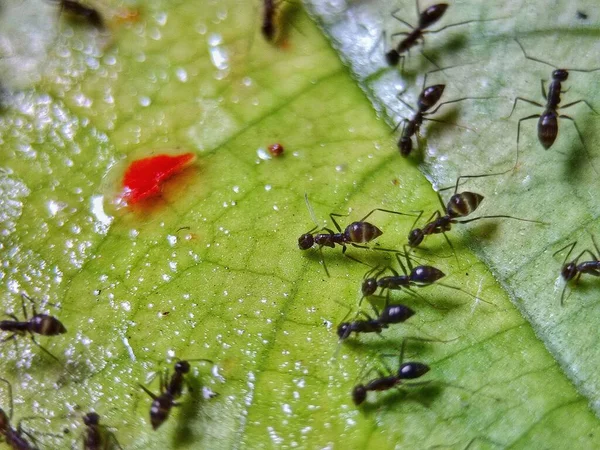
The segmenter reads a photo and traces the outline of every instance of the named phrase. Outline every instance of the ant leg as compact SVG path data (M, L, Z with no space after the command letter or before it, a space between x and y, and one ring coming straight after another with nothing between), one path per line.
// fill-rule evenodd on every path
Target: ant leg
M8 394L9 400L9 413L8 415L9 419L12 419L13 413L13 403L12 386L9 381L5 379L0 377L0 381L6 383L7 387Z
M600 257L600 250L595 240L594 235L590 233L591 239L597 253L597 255L599 255ZM596 260L598 260L598 257L595 257Z
M371 211L358 222L363 222L372 214L376 211L380 211L393 214L409 216L414 216L413 214L409 214L396 211L379 208L376 208Z
M347 258L354 261L367 266L370 267L369 264L366 263L344 252L343 251L343 255Z
M395 256L403 273L404 276L408 276L408 273L406 267L402 261L399 253L395 253L397 254ZM407 255L405 255L407 259L407 263L408 262L410 261Z
M21 298L22 302L22 306L24 317L26 321L29 319L27 313L25 305L25 299L27 299L32 303L31 308L32 306L32 311L34 316L37 314L34 301L29 297L26 294L22 293Z
M560 107L560 109L564 109L577 104L582 103L586 104L590 110L594 112L596 115L600 115L599 114L585 99L583 99L576 101L572 102Z
M513 170L515 170L518 164L519 154L519 150L520 130L521 122L527 120L541 117L541 115L539 114L535 114L530 116L529 116L519 119L518 123L517 134L517 147L515 164L513 168Z
M481 178L485 177L496 176L505 174L511 170L509 168L509 170L502 172L486 174L474 175L459 176L456 181L456 185L450 186L443 188L438 189L438 193L439 192L451 189L454 187L454 194L456 194L458 189L459 185L461 185L460 180L468 178ZM444 210L445 208L445 204L444 206Z
M449 309L447 308L443 308L436 305L427 300L427 299L412 289L408 287L405 288L406 293L426 303L431 307L437 310L446 311ZM426 287L424 286L418 286L421 287Z
M400 10L402 8L398 8L398 9L392 12L391 15L394 18L407 26L412 29L414 29L414 26L413 26L396 15Z
M473 19L452 24L447 25L441 28L434 30L426 30L422 33L437 33L446 29L467 24L471 23L480 22L486 22L502 20L509 19L513 18L509 16L508 16L507 17L503 17L488 19Z
M508 218L521 221L539 224L544 225L550 225L549 223L541 221L529 219L525 219L507 215L485 215L487 216L482 216L470 219L459 221L455 221L455 223L460 223L462 224L472 222L477 220L487 218L485 219L494 218Z
M319 247L320 260L326 273L327 277L330 277L329 271L328 271L323 253L322 248L322 246ZM345 253L345 247L346 249L345 245L344 248L343 253Z
M36 345L43 351L60 364L62 365L59 359L49 351L36 341L35 337L30 333L32 341L33 341L35 345ZM70 372L68 369L66 370Z
M415 112L415 109L409 104L400 97L406 92L404 91L402 91L397 94L396 98L412 111Z
M488 304L492 306L497 306L492 302L490 302L483 299L476 295L472 294L465 290L456 286L449 285L444 283L436 282L436 285L443 286L447 288L454 289L462 292L468 295L473 298L477 301L481 301Z
M116 437L114 433L108 430L106 430L107 432L107 438L109 445L111 444L119 450L123 450L122 446L121 446Z
M569 251L566 256L562 264L564 266L567 260L577 243L577 241L574 242L570 244L568 244L555 252L554 252L552 256L554 256L559 253L566 249L566 248L570 247Z
M547 100L547 95L544 84L545 80L543 79L541 79L541 92L544 99Z
M411 33L405 32L396 32L398 33L394 33L390 35L390 38L393 38L397 36L404 35L408 35Z
M437 107L430 111L428 111L428 114L433 114L439 110L442 106L449 104L455 103L466 100L490 99L498 98L500 97L494 96L484 96L480 97L464 97L447 101L438 104ZM431 119L426 119L429 120L433 120Z
M442 123L454 126L460 128L468 130L476 133L477 134L475 130L466 126L462 125L452 122L450 122L438 119L433 119L425 117L423 117L424 122L425 121L429 121L433 122ZM432 113L428 113L426 114L430 114ZM420 138L420 133L419 136Z
M139 387L143 389L145 393L149 395L153 400L156 400L157 398L158 397L144 386L143 385L138 383Z
M565 115L559 115L560 118L562 118L570 120L573 124L578 134L583 147L589 162L596 175L600 175L594 166L592 160L592 158L585 144L582 133L577 125L575 120L569 116Z
M416 219L411 227L411 232L414 229L417 223L422 216L424 212L424 210L413 211L415 212L419 212Z
M518 101L520 100L527 103L543 108L545 106L539 103L522 97L516 97L514 101L513 106L509 115L503 119L507 119L511 117L514 112L515 109Z
M459 271L460 269L460 262L458 258L457 254L453 245L451 241L447 235L446 232L442 231L442 233L446 241L450 247L455 257Z
M409 119L403 118L394 128L391 133L393 134L393 133L397 131L397 130L402 123L403 126L401 131L401 135L403 135L406 124L407 123L409 122Z
M343 215L345 214L330 213L330 218L338 232L340 233L342 232L341 228L337 222L334 217L346 217L349 215L347 214Z

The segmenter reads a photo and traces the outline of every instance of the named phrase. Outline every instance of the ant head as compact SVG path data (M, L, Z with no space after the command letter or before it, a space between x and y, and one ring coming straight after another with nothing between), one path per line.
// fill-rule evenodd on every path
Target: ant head
M418 378L426 373L431 369L426 364L415 362L409 362L401 364L401 365L398 371L398 378L403 379L413 379Z
M99 425L100 417L97 413L93 412L89 412L91 413L87 413L83 418L83 421L86 426L95 426Z
M367 392L366 388L362 384L354 387L352 391L352 397L354 404L358 406L364 402L366 398Z
M366 297L374 294L377 288L378 287L376 278L368 278L363 281L361 289L362 291L363 296Z
M188 361L186 361L182 360L177 362L174 367L175 372L181 373L184 374L188 373L190 370L190 365Z
M564 265L562 269L561 270L561 275L565 281L569 281L574 278L577 273L577 267L575 263L576 262L571 262L565 265Z
M557 69L552 72L552 78L557 81L561 81L562 82L567 80L569 74L568 70L564 69Z
M426 87L421 93L418 98L417 102L417 106L420 111L424 112L428 110L438 102L442 95L445 89L445 85L441 84Z
M394 66L398 64L400 59L400 55L398 51L396 49L392 49L387 52L386 51L385 57L387 62L389 66Z
M408 136L403 136L399 139L398 143L398 147L400 151L400 154L405 157L409 156L412 150L412 141L410 137Z
M482 195L470 192L461 192L463 193L454 194L450 199L447 205L446 212L451 218L459 217L463 217L467 216L476 210L481 202L485 198Z
M345 339L349 336L350 332L350 323L346 322L344 322L339 325L337 329L337 333L340 340L344 340Z
M430 26L441 18L445 12L449 4L441 3L440 4L436 4L429 7L422 12L421 13L419 19L419 28L426 28Z
M423 240L424 238L424 234L421 228L416 228L412 230L411 231L408 236L408 245L411 247L415 247L419 245Z
M298 245L301 250L306 250L311 248L314 244L314 238L312 234L308 233L301 235L298 239Z

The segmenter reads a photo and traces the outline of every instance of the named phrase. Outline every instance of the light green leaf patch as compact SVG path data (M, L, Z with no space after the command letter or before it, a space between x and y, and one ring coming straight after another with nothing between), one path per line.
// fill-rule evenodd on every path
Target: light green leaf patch
M562 324L594 291L577 289L562 310L553 286L560 263L549 255L563 244L569 226L553 219L549 228L514 221L469 225L478 241L454 231L450 234L459 264L441 236L431 237L420 256L446 273L445 283L463 288L486 302L445 287L419 289L427 301L401 294L392 297L418 312L404 324L390 327L379 336L360 336L339 344L335 328L360 299L360 282L367 268L343 257L339 248L322 250L332 277L326 277L317 249L303 252L297 248L297 237L314 226L303 199L308 194L320 222L332 212L349 214L342 227L375 208L434 211L439 199L412 161L399 157L388 126L376 118L368 101L309 18L299 11L289 15L294 24L279 47L265 43L259 33L259 5L228 2L157 2L140 6L140 22L112 26L109 37L48 15L60 32L48 42L40 81L31 87L12 88L5 96L0 125L2 160L0 211L3 308L20 316L20 291L62 306L41 308L60 318L69 333L38 341L61 361L53 361L25 337L2 345L1 375L12 383L15 400L14 420L31 415L52 418L25 422L24 427L60 434L66 426L71 432L60 439L39 435L40 447L67 448L79 444L82 412L97 410L124 448L423 448L438 446L461 449L476 437L474 448L531 448L533 443L552 442L558 447L597 448L597 421L588 404L543 345L551 342L537 318L545 314ZM473 190L487 195L481 213L501 212L542 219L551 207L566 221L557 203L548 202L557 192L588 192L582 184L594 179L591 168L581 163L576 181L565 182L564 160L576 152L539 151L525 126L523 164L511 177L473 182ZM510 110L509 100L473 102L477 116L461 104L457 120L475 131L438 127L428 141L427 167L448 170L439 179L448 184L459 173L478 173L488 168L490 148L498 165L512 163L515 121L498 122L495 118ZM150 210L116 211L110 207L121 166L131 157L165 148L196 152L196 168L166 187L164 196ZM160 391L156 372L173 365L174 359L210 358L216 367L192 362L191 388L158 432L149 425L150 399L137 384ZM395 366L403 336L443 341L408 343L406 358L431 365L426 385L370 394L367 403L358 409L349 397L353 386ZM377 212L369 219L385 232L377 241L386 248L402 248L413 220ZM518 86L481 73L478 86L485 95L507 95ZM472 245L532 318L533 326L517 311L486 265L464 248ZM390 263L385 253L351 248L347 252L371 265ZM456 73L471 76L452 68L446 94L473 95ZM538 77L520 71L523 95L539 90ZM279 141L286 148L283 157L265 159L266 147ZM571 325L565 339L594 339ZM591 349L586 361L577 358L580 374L594 357ZM219 394L213 399L204 398L202 386ZM518 48L506 39L513 57L518 58ZM8 409L6 390L2 390L2 407ZM539 282L539 274L552 280L549 285ZM114 4L102 11L110 17ZM17 58L4 61L11 69ZM508 50L497 57L509 60ZM568 207L584 208L573 200ZM579 210L574 217L589 217Z

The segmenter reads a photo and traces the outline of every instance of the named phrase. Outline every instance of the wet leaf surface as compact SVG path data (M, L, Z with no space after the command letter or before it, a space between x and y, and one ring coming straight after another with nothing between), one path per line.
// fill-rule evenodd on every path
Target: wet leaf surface
M503 121L516 94L539 100L539 78L548 76L549 68L524 60L511 37L513 28L545 59L544 44L563 62L576 38L581 52L594 50L586 24L547 20L553 11L535 12L526 4L516 17L491 26L473 25L473 34L453 51L445 52L445 35L428 38L427 46L443 66L486 59L487 63L458 67L434 75L448 86L444 96L503 96L499 99L465 102L444 117L473 130L426 124L426 149L408 160L399 157L389 127L375 115L366 97L313 23L299 9L285 12L294 24L278 47L263 42L259 29L260 8L246 2L157 2L140 6L140 21L125 24L113 18L117 6L106 6L110 35L67 22L48 6L45 15L11 15L34 0L0 10L6 26L2 75L6 90L0 124L2 159L0 210L3 308L21 317L20 291L58 305L37 306L61 319L69 333L38 341L61 361L53 361L25 337L2 345L1 375L13 384L15 418L40 415L23 426L59 434L66 426L72 432L60 439L40 435L40 447L71 448L82 431L81 413L94 409L126 449L203 448L442 447L462 449L477 436L475 448L531 448L537 442L552 442L555 447L597 448L597 419L587 405L596 398L594 284L581 282L561 309L558 272L563 256L551 254L575 238L585 248L594 229L597 207L592 195L597 178L566 123L554 148L545 153L534 139L532 123L523 126L521 162L515 174L472 181L468 189L486 195L481 214L502 213L550 221L548 228L521 222L477 222L450 233L459 264L441 235L429 238L420 257L447 273L446 284L458 286L492 305L440 286L419 290L427 301L402 294L393 297L417 311L413 318L376 336L359 336L339 345L335 327L357 305L365 267L343 257L339 248L322 251L332 277L326 277L317 250L300 252L296 238L314 226L303 199L307 192L319 222L333 212L351 215L338 221L344 226L375 208L434 211L439 199L419 169L446 186L458 176L505 168L513 163L517 118L530 113L520 105L515 117ZM112 203L127 160L167 148L195 152L196 164L163 189L162 196L144 209L117 209ZM351 388L398 364L397 356L403 337L418 337L446 342L409 341L406 358L430 364L429 384L370 395L364 407L356 408L350 398ZM209 358L217 366L195 363L188 393L158 432L149 425L150 399L137 384L159 391L158 373L177 359ZM380 98L405 115L394 97L404 86L412 104L425 66L414 53L405 66L414 79L365 63L352 66L371 99ZM358 4L331 9L321 19L330 31L351 28L352 19L368 28L370 13L381 22L394 7L371 4L372 10ZM413 221L377 212L370 219L385 232L377 241L385 248L401 248ZM568 97L600 104L591 74L573 74ZM594 118L583 107L574 113L595 161ZM350 248L347 253L372 265L397 264L384 253ZM44 52L21 48L7 38L23 28ZM480 18L479 9L454 4L447 19ZM516 14L517 7L508 3L505 9L485 9L483 17ZM367 48L379 33L370 28L353 39ZM267 147L280 142L286 149L282 157L270 158ZM205 399L203 386L220 395ZM450 35L459 40L464 30L455 28ZM2 390L2 408L7 408L7 391ZM574 58L564 65L582 66Z

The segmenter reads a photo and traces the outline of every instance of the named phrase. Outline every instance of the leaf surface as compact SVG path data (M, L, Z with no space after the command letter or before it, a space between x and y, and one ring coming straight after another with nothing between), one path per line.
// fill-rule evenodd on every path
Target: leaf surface
M523 126L523 153L520 167L512 176L475 180L471 186L486 196L484 213L500 212L551 221L549 228L520 222L477 222L451 233L459 264L441 236L429 237L421 257L447 273L446 281L492 304L437 286L420 290L427 301L402 294L392 297L418 311L413 318L376 336L361 336L339 345L335 328L358 303L365 267L343 257L339 248L322 251L332 277L326 277L317 250L300 252L296 238L314 226L303 199L307 192L319 222L333 212L351 215L339 218L342 227L375 208L435 211L439 200L413 161L399 157L388 126L376 117L365 96L312 22L301 11L287 10L286 15L294 24L280 46L267 45L259 34L259 9L246 2L156 2L140 6L140 22L119 25L114 4L101 11L112 18L109 37L70 23L50 9L26 32L39 37L43 58L25 55L38 65L18 78L16 71L24 57L15 43L2 73L10 81L0 122L2 142L1 217L2 300L7 310L21 316L19 292L62 305L39 307L60 318L69 334L38 339L61 363L55 362L24 337L2 345L2 375L13 384L15 419L32 415L52 418L39 428L56 433L68 426L73 432L61 439L39 438L48 447L80 445L81 412L97 410L124 448L377 448L445 446L462 450L474 437L478 448L530 448L538 442L589 449L598 446L597 419L587 405L595 400L593 334L593 285L577 287L564 308L558 306L560 287L554 288L561 260L550 256L578 231L582 242L597 215L591 194L596 178L585 157L567 144L578 136L567 129L548 153L536 147L532 126ZM426 125L427 145L422 170L446 186L459 174L483 173L513 163L516 120L498 121L510 112L510 99L462 104L452 119L475 131ZM456 68L439 77L448 84L446 95L539 95L539 78L549 71L523 59L507 34L509 20L491 31L482 25L464 46L450 54L438 52L444 65L455 65L454 54L469 62L464 47L489 58L489 67ZM166 149L196 152L196 165L165 187L161 198L145 209L117 210L110 205L126 162ZM137 384L159 392L157 372L172 365L174 358L210 358L218 369L194 362L189 391L159 431L151 431L148 419L151 400ZM408 342L406 359L430 364L429 384L372 394L362 408L352 405L351 388L396 365L402 340L407 335L446 342ZM351 66L372 97L392 101L403 81L394 70L362 72ZM370 219L385 232L377 241L385 248L402 248L413 220L377 212ZM394 264L381 252L350 248L347 253L369 264ZM545 29L527 36L531 48L561 25L545 21L523 6ZM582 95L597 105L583 75L574 75L569 98ZM594 149L593 118L578 110L576 117ZM286 148L282 157L267 159L266 147L279 141ZM352 29L348 23L322 15L326 27ZM481 16L457 3L456 20ZM415 54L407 63L417 81L422 69ZM520 16L515 29L529 29L532 22ZM209 400L202 397L203 385L220 395ZM511 67L520 67L514 81L504 81ZM351 17L353 8L329 11ZM442 33L426 45L444 44ZM579 201L558 202L568 192ZM5 34L18 33L19 20ZM378 6L376 14L394 9ZM35 430L40 420L25 424ZM484 17L503 12L490 9Z

